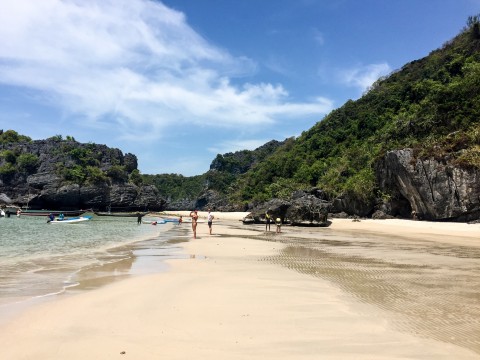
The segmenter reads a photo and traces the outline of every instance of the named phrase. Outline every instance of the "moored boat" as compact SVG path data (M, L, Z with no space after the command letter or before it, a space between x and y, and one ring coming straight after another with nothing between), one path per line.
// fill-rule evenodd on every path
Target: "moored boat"
M76 217L81 215L85 213L87 210L69 210L65 211L59 210L33 210L29 209L25 210L20 209L20 216L48 216L51 214L54 216L59 216L60 214L64 214L64 216L71 217Z
M100 216L105 216L124 217L136 217L140 216L142 217L148 214L150 212L94 212L95 215Z
M69 218L65 218L62 220L58 219L52 220L47 221L47 223L54 224L62 224L77 223L87 221L91 219L93 217L91 216L86 215L86 216L73 217Z

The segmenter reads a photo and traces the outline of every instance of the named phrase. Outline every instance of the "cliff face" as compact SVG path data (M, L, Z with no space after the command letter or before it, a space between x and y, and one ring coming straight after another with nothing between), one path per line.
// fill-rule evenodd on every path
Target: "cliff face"
M480 173L476 170L469 170L456 167L447 160L423 159L415 158L413 150L409 149L389 151L384 158L377 164L376 173L378 183L383 192L392 194L389 201L391 209L401 208L405 209L405 202L421 219L430 220L468 221L480 218ZM393 209L393 215L397 215Z
M90 144L84 144L73 141L42 140L23 143L13 143L0 145L0 192L6 195L16 204L34 209L59 208L63 209L84 208L92 208L102 210L108 207L118 210L161 210L165 202L160 196L157 189L153 186L136 185L128 181L129 175L137 169L137 157L132 154L124 154L118 149L110 148L104 145ZM25 154L28 154L30 160L27 165L21 161L26 159Z

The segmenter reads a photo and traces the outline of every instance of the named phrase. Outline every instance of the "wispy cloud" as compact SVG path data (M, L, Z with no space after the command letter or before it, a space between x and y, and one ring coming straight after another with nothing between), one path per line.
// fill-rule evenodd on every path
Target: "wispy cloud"
M312 29L313 37L314 41L319 45L324 45L325 41L325 37L324 37L323 33L316 28L314 28Z
M248 83L233 86L231 79L253 73L257 63L245 57L234 57L225 50L211 44L194 31L187 23L184 15L157 2L146 0L19 0L2 4L0 19L0 84L36 89L43 97L42 101L69 113L83 116L94 126L115 126L122 136L135 138L141 132L143 141L147 137L156 138L166 126L183 123L234 127L241 123L267 124L305 114L325 114L333 108L329 99L319 98L311 102L294 103L289 101L289 93L283 86L264 83ZM146 126L150 131L145 134Z
M389 74L391 71L391 67L386 63L382 63L378 64L372 64L344 70L339 71L338 75L340 82L348 86L356 87L363 91L367 90L372 84L382 76Z

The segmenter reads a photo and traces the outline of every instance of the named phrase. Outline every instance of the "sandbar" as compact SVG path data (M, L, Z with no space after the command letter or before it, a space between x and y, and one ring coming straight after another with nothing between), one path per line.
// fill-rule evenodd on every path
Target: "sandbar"
M217 213L212 235L208 235L207 224L199 224L197 238L181 244L186 257L167 260L170 269L159 273L132 277L91 290L69 295L58 296L50 301L30 307L0 328L1 357L5 359L127 359L273 359L480 359L480 353L474 346L462 346L430 336L428 332L416 333L407 327L399 327L390 311L351 294L346 286L340 286L332 279L289 267L288 256L295 256L296 245L288 252L295 240L301 238L306 242L301 247L308 247L308 240L314 241L332 236L343 241L360 236L375 242L375 237L398 239L398 243L415 240L454 246L478 247L479 225L432 223L395 220L363 220L359 222L343 219L333 219L330 227L322 229L282 227L282 234L264 233L264 225L240 225L241 214ZM314 258L323 263L323 248L318 248ZM309 256L301 254L303 262Z

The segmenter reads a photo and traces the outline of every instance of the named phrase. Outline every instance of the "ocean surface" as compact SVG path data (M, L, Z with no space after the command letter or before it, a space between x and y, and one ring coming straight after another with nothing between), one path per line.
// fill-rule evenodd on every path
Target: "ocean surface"
M146 224L137 225L137 218L99 217L94 215L90 221L71 224L48 224L46 218L27 216L0 218L0 306L22 302L68 291L95 287L133 274L164 271L166 267L164 259L174 256L182 256L174 243L181 241L188 241L188 227L171 223L154 225ZM145 217L144 220L158 220L154 217Z

